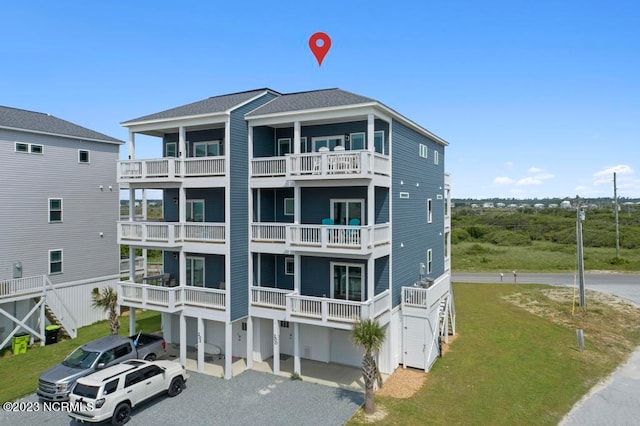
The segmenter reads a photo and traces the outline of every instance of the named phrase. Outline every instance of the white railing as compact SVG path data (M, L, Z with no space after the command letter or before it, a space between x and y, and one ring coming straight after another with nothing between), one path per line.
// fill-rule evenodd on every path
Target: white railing
M252 241L284 242L286 242L286 232L287 224L279 223L251 223L251 237Z
M251 176L256 177L285 176L286 174L286 157L268 157L264 158L255 158L251 160Z
M126 242L144 242L174 244L190 241L210 243L223 243L226 241L225 236L225 223L190 222L186 223L172 222L138 222L120 221L118 224L118 236L119 240L126 244Z
M294 294L290 294L286 296L287 304L287 311L294 315L302 316L319 319L323 319L323 312L322 305L325 304L324 312L326 313L326 299L307 296L301 296Z
M374 245L378 246L378 245L390 243L391 237L390 226L387 222L386 224L378 224L374 225L373 237L373 241Z
M251 286L251 303L255 305L261 305L281 309L285 309L286 305L286 295L295 293L291 290L287 290L272 288Z
M224 310L226 305L226 296L225 291L216 289L186 286L176 287L164 287L145 284L138 284L127 281L118 283L118 298L120 304L135 303L152 308L156 306L164 307L171 311L179 310L182 306L195 306L209 309Z
M364 303L351 301L330 299L327 303L327 311L326 318L329 320L354 322L362 319L362 311Z
M128 258L124 258L120 259L120 272L121 274L128 273L130 270L130 259ZM136 271L140 271L144 269L145 257L140 257L140 256L135 258L135 269Z
M38 276L34 276L0 281L0 298L10 296L33 293L43 293L45 284L45 276L40 275Z
M439 301L446 293L450 291L449 275L438 277L428 288L418 287L402 287L402 303L406 306L428 308Z
M301 316L319 320L323 322L331 321L344 322L354 322L366 318L376 318L390 309L390 291L386 290L370 300L363 302L308 296L301 296L296 293L290 293L285 296L286 302L287 314L294 316Z
M369 242L369 235L372 230L371 226L321 225L288 225L290 245L306 245L326 248L335 247L361 249L366 248Z
M374 174L377 174L386 176L390 176L390 161L388 156L377 153L373 153L373 170Z
M126 160L118 162L118 181L133 181L145 179L171 179L187 177L210 176L221 176L225 175L225 156L217 156L215 157L204 157L180 159L176 158L168 158L137 160Z
M373 313L373 318L376 318L383 313L391 308L391 294L390 290L385 290L385 291L375 296L372 303L373 307L372 309Z

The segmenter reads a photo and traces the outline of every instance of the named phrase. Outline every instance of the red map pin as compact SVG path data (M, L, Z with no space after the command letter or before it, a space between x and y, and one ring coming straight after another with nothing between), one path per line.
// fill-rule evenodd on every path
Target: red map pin
M326 33L322 32L316 32L310 37L309 42L309 46L313 54L317 60L320 67L322 63L331 46L331 39Z

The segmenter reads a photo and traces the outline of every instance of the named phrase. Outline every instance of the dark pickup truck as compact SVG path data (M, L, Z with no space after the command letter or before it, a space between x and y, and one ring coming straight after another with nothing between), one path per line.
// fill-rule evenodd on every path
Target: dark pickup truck
M63 362L49 369L41 374L39 380L37 394L42 399L52 401L65 401L69 399L69 394L77 379L88 375L98 370L121 362L130 359L143 359L152 361L166 354L166 344L162 337L149 334L139 334L130 337L111 335L89 342L73 351Z

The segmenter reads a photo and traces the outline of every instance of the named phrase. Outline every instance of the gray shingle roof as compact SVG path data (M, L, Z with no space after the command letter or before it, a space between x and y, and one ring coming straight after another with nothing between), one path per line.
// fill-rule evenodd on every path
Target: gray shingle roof
M247 117L269 114L303 110L334 107L348 105L353 105L373 102L377 102L376 100L362 96L336 88L328 89L287 94L281 96L247 114Z
M227 111L265 91L277 92L266 88L212 97L185 105L173 108L167 110L126 121L121 124L125 125L131 123L182 117L188 116L208 114Z
M37 132L74 137L75 138L96 140L105 142L122 144L124 141L100 133L75 124L48 114L2 106L0 106L0 127L28 130Z

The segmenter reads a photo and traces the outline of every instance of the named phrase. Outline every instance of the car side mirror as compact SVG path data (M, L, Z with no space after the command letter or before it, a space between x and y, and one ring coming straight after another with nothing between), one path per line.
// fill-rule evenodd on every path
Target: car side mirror
M105 363L98 363L96 368L99 369L103 369L105 367Z

